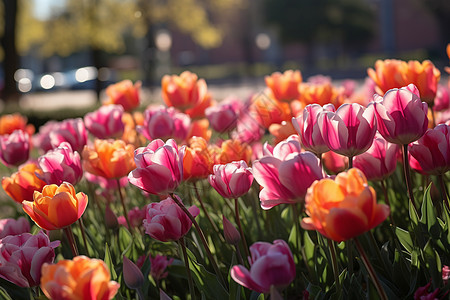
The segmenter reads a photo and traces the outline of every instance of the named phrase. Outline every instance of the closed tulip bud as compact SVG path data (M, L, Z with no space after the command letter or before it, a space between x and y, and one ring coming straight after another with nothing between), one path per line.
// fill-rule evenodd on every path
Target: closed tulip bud
M0 239L0 277L21 287L31 287L39 285L41 277L41 266L46 263L52 263L55 257L54 249L61 243L58 241L51 242L47 236L41 230L36 236L29 233L24 233L20 235L8 236Z
M172 138L165 143L160 139L154 140L145 147L138 148L135 152L135 160L137 168L129 173L128 178L130 183L149 193L164 196L173 193L183 179L183 160L185 148L179 149L176 143Z
M367 109L374 109L377 120L378 130L385 139L389 142L401 145L406 145L419 139L426 131L428 127L428 105L420 100L419 93L417 89L414 85L410 84L409 86L398 89L389 90L383 97L377 95L373 96L375 101Z
M6 219L1 219L0 222L0 239L5 237L9 235L18 235L24 233L29 233L30 231L30 224L27 219L23 217L19 217L17 220L15 219L10 218Z
M36 191L33 196L33 201L23 201L22 204L23 209L38 226L44 229L49 230L61 229L71 225L81 217L87 207L88 201L88 197L83 193L76 193L74 187L69 183L64 183L59 186L53 184L51 185L46 185L41 192Z
M108 228L113 230L118 228L119 224L119 223L118 219L116 215L107 204L105 207L105 223L107 227Z
M19 168L17 172L12 174L10 177L3 177L2 182L2 186L6 193L15 201L21 204L23 200L29 200L33 199L33 194L36 190L40 192L45 185L45 182L38 178L36 174L41 172L37 164L33 163L27 163Z
M168 198L157 203L152 203L147 206L146 218L144 219L143 224L145 229L145 233L149 234L153 238L163 242L172 241L176 241L183 237L190 229L193 223L183 211L170 196ZM196 206L192 206L187 210L195 217L199 214L199 210ZM181 199L177 199L181 202Z
M42 171L42 174L37 174L37 176L48 184L54 184L59 185L64 182L68 182L74 185L80 181L83 175L80 156L78 153L73 151L69 143L63 142L58 147L53 150L51 150L38 159L39 166Z
M236 246L238 245L241 239L239 232L233 224L223 215L223 224L224 236L227 243Z
M0 161L7 166L17 166L23 163L28 160L29 156L30 148L30 139L28 134L21 130L16 130L9 135L4 135L0 136Z
M125 111L131 111L139 106L140 102L140 94L139 96L141 86L141 82L136 82L133 86L133 83L129 80L123 80L123 81L110 85L106 89L106 94L109 98L102 104L105 105L113 104L117 105L121 105Z
M207 96L207 86L205 80L203 79L198 80L197 75L188 71L185 71L178 76L174 75L170 76L166 74L162 79L161 83L162 91L162 96L164 101L167 106L177 108L183 111L196 106L202 102Z
M286 242L282 240L275 240L272 244L265 242L258 242L253 244L250 248L251 257L249 257L250 271L241 265L233 266L231 270L231 277L238 283L243 286L260 293L268 293L272 285L279 289L285 288L295 279L296 273L294 260L291 252Z
M345 241L355 237L377 226L384 221L389 214L389 207L384 204L377 204L375 190L369 186L365 177L360 170L353 168L346 172L339 173L334 180L327 178L314 182L308 190L305 201L306 212L309 217L303 219L301 222L303 228L309 230L316 230L326 237L338 242Z
M144 282L144 278L142 273L140 269L131 261L124 255L123 258L123 276L125 283L129 289L138 289L142 287Z
M113 105L102 106L97 110L93 112L87 113L84 118L85 125L89 132L97 138L102 139L121 137L124 131L124 124L122 121L124 110L121 105Z
M251 187L253 180L253 176L251 170L243 160L231 162L225 165L214 165L213 174L209 176L208 180L211 185L221 196L225 198L234 199L242 196L248 192Z
M99 300L97 299L108 300L113 299L117 292L120 286L117 282L111 280L110 273L106 265L102 260L89 258L85 256L78 256L70 260L61 260L54 264L44 264L42 267L41 288L45 295L51 300L70 299Z

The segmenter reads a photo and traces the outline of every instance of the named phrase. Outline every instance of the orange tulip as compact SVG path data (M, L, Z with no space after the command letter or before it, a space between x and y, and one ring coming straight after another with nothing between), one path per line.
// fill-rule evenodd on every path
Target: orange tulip
M33 201L23 201L22 204L23 209L38 226L46 230L54 230L64 228L76 222L83 215L88 203L88 197L83 193L76 193L74 187L69 183L65 182L58 186L54 184L44 186L42 192L35 191L33 195Z
M188 109L196 106L204 101L205 97L207 97L207 86L204 79L199 80L197 75L188 71L185 71L178 76L176 75L168 76L170 75L165 75L162 79L161 86L162 84L162 96L167 106L171 107L172 106L177 108L184 112Z
M130 111L138 107L140 103L140 99L139 94L140 92L141 82L136 82L133 86L133 83L129 80L125 80L109 86L106 88L106 92L108 99L102 104L105 105L114 104L118 105L122 105L125 111Z
M111 277L108 269L106 265L102 260L96 259L91 259L85 256L78 256L70 260L61 260L54 264L49 264L45 263L42 267L41 288L44 293L49 299L86 300L105 300L112 299L116 294L120 285L114 281L110 281Z
M27 125L27 118L18 113L13 113L15 114L10 114L1 116L0 119L0 135L9 134L13 133L16 130L21 130L27 132L30 136L34 133L35 129L33 125L29 124Z
M426 60L421 63L418 61L408 61L408 71L406 74L407 80L407 84L411 83L415 84L419 91L421 99L425 102L431 107L434 103L434 99L436 95L437 91L438 84L441 75L440 72L434 65L431 61Z
M194 137L189 140L189 144L186 148L183 160L183 176L184 180L191 179L200 179L205 178L212 173L212 169L214 164L214 158L208 147L207 141L201 137Z
M302 81L302 76L299 70L294 71L292 70L286 70L283 74L279 72L275 72L270 76L266 76L265 79L266 84L271 90L275 98L280 101L285 101L289 102L298 98L299 94L299 85Z
M215 164L225 164L230 163L233 161L237 161L244 160L248 165L252 155L252 150L250 146L246 143L242 143L238 140L227 140L222 143L220 149L216 149L216 155Z
M249 108L250 117L257 121L259 124L265 128L269 128L270 125L275 123L279 124L283 121L288 121L292 118L291 111L289 103L281 102L276 100L273 96L269 90L267 93L260 93L255 95L252 99Z
M338 174L334 180L327 178L319 181L315 181L308 190L305 201L306 213L310 216L301 221L302 228L309 230L316 230L326 237L338 242L348 240L357 236L377 226L384 221L389 214L389 207L384 204L377 204L376 199L376 195L374 189L368 185L366 177L360 170L353 168L346 172Z
M144 117L142 112L136 111L132 114L125 112L122 117L122 121L124 124L124 131L121 139L127 144L132 144L136 148L141 146L148 142L146 138L142 135L137 133L136 128L137 125L143 126L144 122Z
M375 63L375 69L369 68L367 71L369 77L375 82L376 86L375 88L377 93L382 96L389 90L393 88L399 88L408 85L407 81L406 83L405 73L408 69L408 64L404 61L393 59L387 59L385 60L377 60Z
M282 141L286 139L290 136L294 134L297 134L297 132L294 127L293 128L292 122L288 122L284 121L280 124L274 124L270 125L269 130L270 133L275 137L274 144L277 144Z
M29 163L22 166L17 172L12 174L11 177L4 177L2 180L2 186L6 193L15 201L21 204L23 200L29 200L33 199L33 193L36 191L42 191L42 189L46 184L45 182L39 179L35 173L42 174L42 172L36 163Z
M117 179L125 176L136 167L134 160L134 145L128 144L121 140L117 140L113 141L96 139L94 142L94 149L86 145L83 150L82 154L83 162L83 169L86 171L95 175L103 177L107 179Z
M299 88L300 94L299 99L305 106L311 104L318 104L322 106L330 103L338 107L343 102L341 98L338 90L329 82L325 82L321 83L304 83L300 84Z
M195 119L204 118L205 116L205 111L208 107L212 106L215 102L214 100L213 102L211 95L207 94L200 103L193 107L185 110L184 112L192 118L190 119Z
M187 139L188 140L193 137L201 137L207 141L208 143L210 139L212 134L211 128L210 130L209 128L209 124L210 126L208 119L200 119L192 122L189 131Z

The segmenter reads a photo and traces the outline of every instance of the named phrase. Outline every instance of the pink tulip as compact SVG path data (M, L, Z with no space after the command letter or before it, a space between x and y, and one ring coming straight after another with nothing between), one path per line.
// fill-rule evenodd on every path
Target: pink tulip
M36 146L40 148L46 152L59 146L63 142L68 142L71 146L73 150L80 153L83 149L87 142L87 132L83 121L80 117L76 119L67 119L61 122L49 122L44 125L40 130L37 139L35 139Z
M143 207L142 209L138 207L134 207L134 208L128 211L128 218L132 227L138 228L141 226L146 215L147 207ZM118 219L119 224L128 227L125 217L121 216Z
M159 139L165 140L171 138L172 138L179 142L183 141L187 137L191 121L189 116L180 112L173 107L167 108L163 106L159 106L157 107L151 107L145 110L144 115L144 122L143 126L138 126L138 131L144 135L148 140Z
M434 100L434 104L433 109L435 111L444 111L450 108L450 93L449 88L448 88L443 85L438 85L436 96Z
M322 159L323 165L326 170L333 174L336 174L345 170L348 168L348 158L332 151L330 151L323 154Z
M296 277L295 265L292 254L286 242L282 240L275 240L273 244L265 242L258 242L250 246L251 257L249 257L250 271L241 265L234 266L231 270L231 277L238 283L243 286L260 293L268 293L272 285L278 289L282 289L288 286Z
M17 220L15 219L10 218L6 219L1 219L0 222L0 239L5 237L9 235L18 235L24 233L29 233L30 231L30 224L27 219L23 217L19 217Z
M152 203L147 206L146 216L143 222L145 232L153 238L162 242L173 241L177 241L189 231L192 225L191 221L184 211L179 207L171 197L169 197L159 202ZM187 210L195 217L199 214L199 210L196 206L192 206ZM181 199L175 195L179 201L181 202Z
M360 169L365 175L368 180L382 180L386 178L395 171L397 164L397 154L399 150L398 145L387 142L381 135L376 135L373 142L372 146L364 153L355 157L354 160L354 167Z
M264 133L264 128L259 124L257 120L248 113L241 113L237 122L236 128L231 134L232 139L238 140L242 143L246 143L251 144L254 142L260 141Z
M51 242L47 236L41 230L36 236L29 233L24 233L20 235L10 236L6 236L0 240L0 277L21 287L30 287L40 285L41 267L44 263L52 263L55 257L54 249L61 243L58 241Z
M322 137L319 126L318 119L320 114L327 111L333 112L336 110L332 104L328 104L322 107L318 104L310 104L305 107L302 115L292 119L292 123L299 135L304 149L312 152L319 155L326 152L330 150L326 143Z
M135 150L135 160L137 168L129 173L128 178L130 183L151 194L162 195L167 195L173 193L183 179L183 160L185 147L178 149L176 142L170 138L166 143L158 139L149 143L147 147L141 147Z
M168 276L167 267L171 265L174 260L173 258L168 259L166 256L160 255L156 255L154 258L150 255L149 257L151 265L150 275L152 276L154 280L158 281Z
M371 145L377 128L376 119L372 110L368 110L359 104L355 103L344 104L339 107L336 112L327 112L320 115L318 121L321 134L328 147L333 151L344 156L351 157L364 153Z
M2 163L9 167L12 166L18 166L28 160L30 151L30 141L28 133L21 130L15 130L9 135L4 135L0 136L0 159Z
M239 99L227 98L222 101L219 105L209 107L205 110L205 114L209 121L211 126L215 131L220 132L228 132L236 128L240 110L242 108L242 104Z
M450 170L450 126L445 124L441 124L432 129L428 130L419 140L409 145L410 163L411 167L422 174L435 175L443 174Z
M107 179L101 176L97 176L87 172L84 172L84 176L88 181L99 185L102 189L107 190L117 190L117 186L118 184L116 179ZM126 176L119 179L119 181L120 187L124 187L128 185L128 179Z
M241 236L237 228L223 215L222 219L224 236L226 242L231 245L238 245L241 240Z
M320 165L320 161L312 152L305 152L299 153L300 149L300 142L291 139L291 140L281 142L275 146L271 155L267 155L258 160L253 163L252 169L255 180L263 187L259 195L262 209L269 209L277 205L284 203L291 204L303 200L309 187L315 180L322 179L325 175ZM270 151L267 147L265 151Z
M124 123L122 122L122 118L124 111L123 106L119 105L115 105L111 104L111 105L102 106L97 110L93 112L87 113L84 118L84 123L89 132L99 139L105 139L117 137L121 137L123 133L124 129Z
M428 127L428 116L427 118L428 107L426 103L420 100L419 90L412 84L399 89L391 89L382 97L378 95L373 96L375 101L369 106L369 109L374 109L378 125L378 130L385 139L390 142L401 145L406 145L419 139L426 131Z
M209 175L208 179L211 185L222 197L227 198L234 199L246 194L249 190L252 184L253 180L253 175L244 160L231 162L225 165L220 164L213 167L213 174Z
M42 174L37 174L37 176L47 184L56 184L58 186L64 182L68 182L74 185L80 181L83 175L80 156L78 152L73 152L71 145L67 142L63 142L58 147L53 150L48 151L45 155L39 157L38 162L39 166L42 170Z

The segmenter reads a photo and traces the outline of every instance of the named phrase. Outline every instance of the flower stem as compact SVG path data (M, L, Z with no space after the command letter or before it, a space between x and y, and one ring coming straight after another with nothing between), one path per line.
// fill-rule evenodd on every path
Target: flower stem
M205 215L212 226L215 232L219 233L219 230L216 225L212 220L200 196L200 194L197 187L197 183L195 180L193 183L196 196L199 202L201 207L205 214Z
M239 229L240 234L242 238L244 249L246 256L249 257L250 255L247 242L241 225L239 211L239 206L238 199L236 198L234 199L235 203L235 217L237 225Z
M87 242L85 231L84 225L81 217L78 221L79 221L79 224L81 232L84 245L84 248L85 246L87 256L91 256L90 255Z
M385 202L389 207L389 216L391 224L395 227L396 226L394 222L394 220L392 214L392 210L389 199L388 195L388 191L386 187L385 180L381 180L381 185L383 192L385 200Z
M186 246L184 242L184 238L182 236L178 241L182 250L184 262L185 263L186 271L188 279L189 291L190 291L191 299L195 299L195 293L193 281L191 271L189 266L189 262L186 249Z
M328 241L330 245L330 249L332 262L332 266L334 275L336 288L338 295L342 294L341 293L341 288L339 280L339 274L337 262L337 258L336 251L335 242L331 240L328 240Z
M216 274L218 277L220 282L225 286L225 282L216 262L209 248L209 247L202 230L192 215L184 205L184 204L179 201L172 193L171 197L177 205L181 208L191 221L196 229L199 235L202 242L207 255L214 269Z
M408 146L406 143L402 148L403 158L404 174L406 182L408 192L410 200L415 210L419 213L416 206L415 201L413 194L411 178L410 171L409 163L408 150Z
M348 159L349 165L348 169L354 168L353 167L353 156L349 156Z
M354 241L359 253L360 253L361 257L366 268L376 288L379 295L382 300L386 300L388 299L386 294L374 270L372 265L368 259L366 254L362 246L359 242L357 238L353 238Z
M122 206L125 219L127 223L128 228L130 231L131 233L132 228L129 220L127 210L125 204L124 199L121 188L120 184L120 180L118 178L117 180L117 185L120 199Z
M65 233L70 245L73 256L74 257L78 256L79 254L75 241L74 237L73 232L70 225L63 229L64 233Z

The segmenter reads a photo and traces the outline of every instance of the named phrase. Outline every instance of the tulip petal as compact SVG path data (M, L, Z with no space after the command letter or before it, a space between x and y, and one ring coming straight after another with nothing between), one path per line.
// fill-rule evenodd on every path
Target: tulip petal
M357 209L347 208L343 209L339 208L332 208L326 218L326 227L324 228L329 238L338 242L347 240L355 237L369 230L368 225L369 220L367 218L361 211Z
M263 293L265 290L264 288L260 286L255 282L253 280L250 273L244 266L240 265L237 265L232 267L230 274L234 281L241 285L257 292Z

